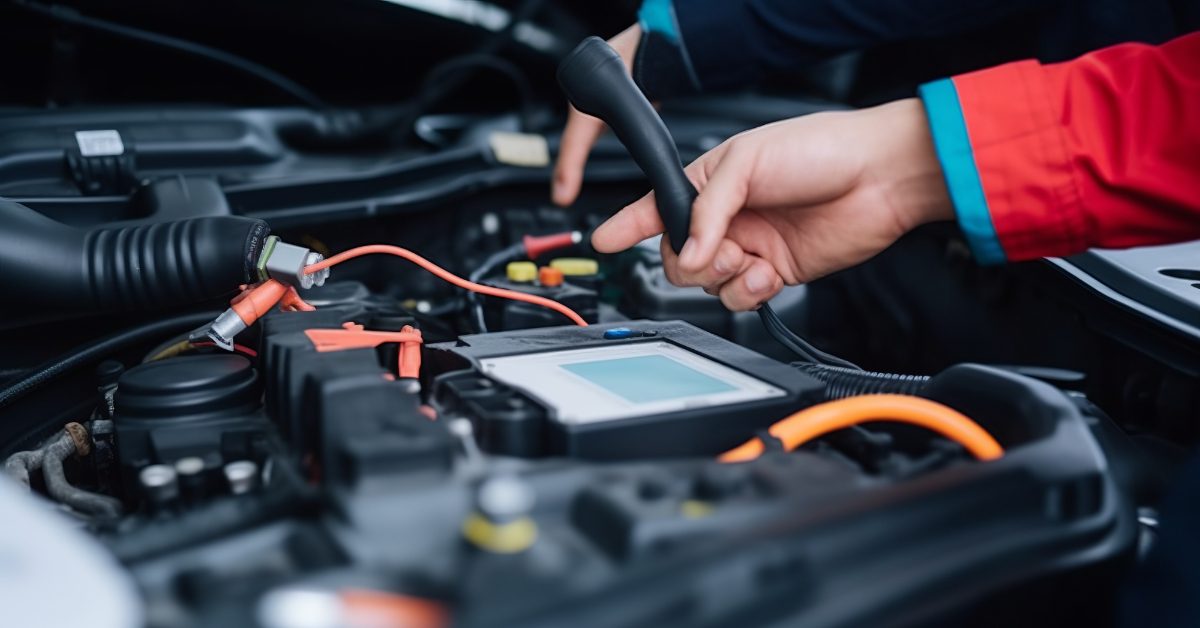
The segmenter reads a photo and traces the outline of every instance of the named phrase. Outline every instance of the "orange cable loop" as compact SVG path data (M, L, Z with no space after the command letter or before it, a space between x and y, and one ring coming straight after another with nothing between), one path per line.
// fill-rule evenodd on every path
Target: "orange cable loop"
M782 441L786 450L791 451L805 443L833 431L868 421L896 421L924 427L960 444L979 460L993 460L1003 455L1004 450L992 436L971 419L947 406L924 398L894 394L874 394L846 398L819 404L793 414L771 426L767 432ZM719 456L721 462L740 462L752 460L760 456L765 450L763 442L755 438Z
M335 255L315 264L305 267L304 274L310 274L331 267L345 261L370 254L388 254L403 258L419 266L445 281L459 287L485 295L519 301L541 306L561 313L578 326L589 325L578 313L561 303L535 295L483 285L459 277L411 251L397 246L376 244L356 247Z

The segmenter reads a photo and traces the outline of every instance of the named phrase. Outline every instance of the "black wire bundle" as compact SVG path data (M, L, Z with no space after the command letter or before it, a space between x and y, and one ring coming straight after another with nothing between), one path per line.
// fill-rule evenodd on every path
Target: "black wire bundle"
M404 135L410 133L417 120L441 100L465 85L472 75L465 70L482 68L494 71L508 78L516 89L520 102L519 106L521 131L530 131L534 102L533 89L528 80L516 65L500 57L498 53L513 41L516 29L520 24L529 21L544 4L544 0L524 0L511 14L510 20L505 27L488 38L472 52L449 59L433 67L423 80L412 108L402 117L397 130Z
M160 336L199 326L216 318L221 312L209 312L183 314L114 333L77 349L63 357L56 358L35 368L31 374L0 390L0 408L5 407L60 375L74 369L105 358L111 354Z
M798 362L791 365L799 370L826 384L825 399L832 400L867 394L898 394L918 396L922 393L930 380L930 376L876 372L872 372L809 362Z
M413 105L401 122L398 130L405 133L410 132L417 120L439 102L464 83L469 69L487 69L506 77L515 87L519 101L519 118L521 131L531 130L535 98L530 82L516 65L502 58L480 54L467 54L449 60L433 68L422 82Z
M793 363L793 367L826 384L825 399L832 400L861 395L886 393L919 396L930 380L929 376L866 371L851 362L818 349L790 330L786 326L769 304L763 304L759 310L761 320L772 337L806 361Z
M787 327L768 303L764 303L758 311L763 324L770 335L778 342L806 361L814 363L861 371L860 367L846 360L823 351L804 340Z
M498 267L503 264L524 258L525 250L523 244L517 243L500 250L490 256L469 275L468 279L474 283L479 283ZM473 324L477 333L483 333L487 331L482 302L479 295L472 291L467 294L468 303L471 308Z

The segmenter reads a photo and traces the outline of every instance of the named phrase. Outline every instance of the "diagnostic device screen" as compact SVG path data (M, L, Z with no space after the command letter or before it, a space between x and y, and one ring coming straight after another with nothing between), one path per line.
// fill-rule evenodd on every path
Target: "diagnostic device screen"
M642 403L732 391L737 388L715 377L707 375L663 355L643 355L610 359L562 364L562 368L583 378L633 403Z
M550 411L553 419L563 423L587 423L675 412L695 408L736 404L785 395L784 391L768 383L669 342L653 341L621 344L480 359L480 367L488 376L524 391L543 402Z

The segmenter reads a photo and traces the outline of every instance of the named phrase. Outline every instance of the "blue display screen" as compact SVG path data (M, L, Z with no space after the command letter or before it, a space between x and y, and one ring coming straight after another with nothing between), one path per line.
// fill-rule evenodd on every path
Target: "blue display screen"
M716 378L700 372L668 357L657 355L645 355L565 364L559 365L564 369L589 381L633 403L644 403L690 397L738 390L735 386Z

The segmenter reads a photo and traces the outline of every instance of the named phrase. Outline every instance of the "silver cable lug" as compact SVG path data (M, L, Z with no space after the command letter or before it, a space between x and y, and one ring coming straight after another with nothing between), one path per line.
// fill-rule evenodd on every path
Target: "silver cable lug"
M226 351L234 351L233 339L248 327L234 309L230 308L225 311L211 323L192 332L189 337L190 342L202 341L206 339L210 340L217 346Z

